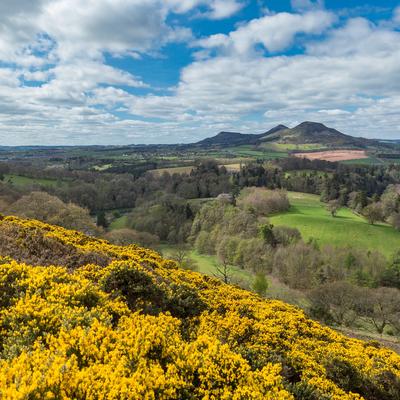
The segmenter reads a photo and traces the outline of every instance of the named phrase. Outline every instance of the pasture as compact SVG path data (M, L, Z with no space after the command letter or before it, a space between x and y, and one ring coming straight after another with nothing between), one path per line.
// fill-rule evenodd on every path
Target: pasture
M48 187L61 185L61 186L66 184L66 182L61 180L41 178L33 178L19 175L9 174L4 175L4 182L9 182L16 186L44 186Z
M270 217L271 223L275 225L284 225L297 228L301 233L304 240L306 241L313 238L321 245L331 245L335 246L359 248L367 250L378 250L390 258L396 250L400 249L400 233L387 224L381 223L371 225L361 216L354 214L350 209L342 208L338 213L336 217L332 217L326 209L326 205L319 201L319 196L301 193L289 192L289 196L291 207L288 212L277 214Z

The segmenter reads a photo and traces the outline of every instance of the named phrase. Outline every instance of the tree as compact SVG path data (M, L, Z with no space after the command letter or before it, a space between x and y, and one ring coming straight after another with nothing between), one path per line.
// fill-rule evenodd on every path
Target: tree
M392 262L382 273L380 279L380 285L388 287L393 287L399 289L400 289L400 250L395 253Z
M373 325L378 334L382 334L386 326L396 319L395 316L398 316L400 312L400 290L393 288L380 287L375 289L365 289L356 297L359 305L358 308L359 313L368 321Z
M189 255L189 248L185 245L179 245L173 250L169 257L170 258L178 263L178 264L181 268L189 270L196 271L198 270L198 265L196 261L192 259Z
M27 218L37 219L47 223L61 226L69 229L73 229L81 231L89 235L95 235L100 232L87 210L72 203L66 204L58 198L50 195L44 192L33 192L22 197L14 203L7 209L7 213Z
M365 216L369 223L373 225L375 222L380 221L383 219L382 206L378 203L371 203L371 204L365 207L362 212L364 216Z
M159 238L156 236L146 232L139 232L135 230L126 228L116 229L106 233L104 236L106 240L107 240L114 244L123 246L133 244L137 244L146 247L153 247L159 244Z
M214 264L216 272L215 271L214 276L220 279L226 284L227 284L231 283L233 276L233 270L226 260L221 260L221 262Z
M265 274L261 273L257 273L255 279L253 283L253 290L257 293L262 297L265 297L268 287L269 286Z
M277 243L282 245L284 246L288 246L289 244L296 243L301 240L301 234L297 228L293 228L285 226L275 226L277 227L273 227L273 234Z
M248 209L258 215L268 215L274 213L289 210L290 204L286 192L282 190L269 190L264 188L254 187L250 187L242 190L237 200L238 206L244 209Z
M330 213L332 217L334 217L338 214L337 213L341 207L339 200L330 200L327 205L327 209Z
M311 314L327 323L333 323L339 325L351 325L354 321L356 317L356 311L358 304L358 295L359 289L347 282L343 281L336 281L338 282L327 283L309 292L308 297L311 305L310 308Z
M395 213L397 213L400 209L400 195L396 186L394 185L389 185L384 192L381 197L381 201L383 213L386 218L388 218Z
M274 248L277 244L273 229L274 227L271 223L267 223L260 226L260 235L262 239L263 239L265 243L270 245Z
M102 210L101 210L97 212L96 219L97 226L105 228L109 227L108 226L108 222L104 211Z
M400 212L395 212L389 217L389 221L393 227L397 230L400 230Z

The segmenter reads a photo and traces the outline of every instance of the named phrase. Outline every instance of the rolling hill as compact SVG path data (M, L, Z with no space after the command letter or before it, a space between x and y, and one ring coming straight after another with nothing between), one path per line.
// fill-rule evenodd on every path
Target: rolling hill
M320 123L307 121L298 125L293 128L289 128L284 125L279 125L264 133L260 134L244 134L236 132L221 132L214 137L208 138L196 143L195 146L205 147L218 146L260 145L265 143L292 144L319 144L328 147L348 147L365 148L369 146L376 146L380 143L376 140L350 136L328 127Z
M283 125L279 125L262 134L244 134L236 132L226 132L224 131L219 133L215 136L210 138L205 139L194 144L200 147L225 146L233 146L248 145L252 144L254 145L260 143L264 137L275 134L280 131L289 129Z
M162 259L157 253L133 245L122 247L72 231L31 220L25 220L14 217L0 217L0 399L104 399L113 400L158 399L293 400L297 399L368 400L396 400L400 391L400 358L396 353L377 344L349 338L308 318L301 310L279 301L263 299L256 295L207 276L178 268L174 262Z

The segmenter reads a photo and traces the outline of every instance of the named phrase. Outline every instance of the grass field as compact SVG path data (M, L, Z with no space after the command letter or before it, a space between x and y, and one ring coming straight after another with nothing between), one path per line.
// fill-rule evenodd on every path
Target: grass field
M186 173L188 174L193 170L194 166L182 166L180 167L163 168L147 171L153 174L155 176L160 176L165 172L166 172L172 175L173 174L182 174Z
M341 209L336 217L332 217L326 209L325 204L319 201L318 196L307 194L290 192L289 196L292 207L288 212L271 216L270 221L275 225L283 225L295 227L301 232L304 240L315 238L319 244L323 245L344 246L350 246L356 248L362 248L368 250L378 250L387 256L391 256L395 250L400 249L400 233L387 224L381 224L371 225L362 217L355 214L350 210L346 208Z
M265 144L261 145L263 148L272 150L277 151L289 151L298 150L302 151L313 150L319 150L327 148L323 144L315 143L296 144L288 143L263 143Z
M113 220L109 227L108 226L109 230L113 230L126 228L128 219L128 215L124 215L120 217Z
M189 251L189 255L198 265L198 272L202 273L207 275L214 276L217 272L215 267L218 262L216 256L200 254L194 250ZM236 279L243 281L246 285L251 285L253 279L253 275L249 272L241 269L235 266L230 266L231 270L232 276ZM161 245L160 250L164 257L168 258L173 254L174 248L172 245Z
M225 149L237 156L244 157L248 157L262 159L270 159L283 158L288 156L287 152L269 150L265 150L261 148L256 148L250 145L241 145L243 146L238 146Z
M17 175L10 174L6 174L4 180L4 182L11 182L15 185L17 186L40 185L49 187L50 186L64 185L67 182L53 179L45 179L33 178Z
M375 157L370 156L370 157L364 159L350 160L342 161L340 162L344 164L355 165L370 165L381 164L385 164L385 161Z

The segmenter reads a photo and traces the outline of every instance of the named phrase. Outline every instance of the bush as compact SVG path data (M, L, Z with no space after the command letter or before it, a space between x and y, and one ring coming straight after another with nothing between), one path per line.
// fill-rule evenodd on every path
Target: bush
M283 245L283 246L287 246L290 244L295 243L301 240L301 234L297 228L293 228L285 226L274 226L272 230L274 236L277 243Z
M134 267L127 264L122 264L110 270L103 278L101 282L101 286L105 292L110 293L114 296L123 296L129 308L134 311L141 309L146 313L156 313L158 308L164 297L164 293L153 281L150 276Z
M155 314L168 311L174 316L178 318L183 318L192 317L200 314L206 308L205 304L200 298L196 291L188 286L164 282L160 284L155 283L149 275L137 269L134 265L122 264L112 268L101 280L101 286L105 292L112 294L115 297L122 296L131 310L136 311L140 310L144 313L149 314Z

